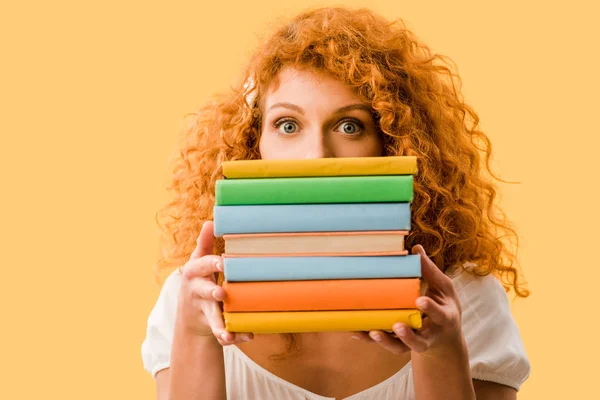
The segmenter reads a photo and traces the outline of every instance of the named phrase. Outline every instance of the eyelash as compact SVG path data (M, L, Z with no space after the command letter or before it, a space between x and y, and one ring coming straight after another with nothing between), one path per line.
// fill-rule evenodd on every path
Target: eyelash
M359 127L360 130L356 133L349 134L342 132L342 134L344 134L348 136L357 136L363 132L365 128L363 124L358 120L354 118L344 118L337 124L339 125L343 124L345 122L351 122L355 124ZM276 121L273 125L274 128L277 129L283 124L287 122L292 122L298 125L300 125L295 119L289 118L284 118ZM292 135L298 132L294 132L286 135Z

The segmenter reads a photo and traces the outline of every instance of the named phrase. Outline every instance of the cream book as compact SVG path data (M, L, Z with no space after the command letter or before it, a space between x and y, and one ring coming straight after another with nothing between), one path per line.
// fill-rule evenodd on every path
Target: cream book
M371 231L282 233L246 234L232 234L224 235L225 245L225 253L229 255L310 255L360 255L364 254L375 255L403 255L408 253L404 248L404 238L409 231Z

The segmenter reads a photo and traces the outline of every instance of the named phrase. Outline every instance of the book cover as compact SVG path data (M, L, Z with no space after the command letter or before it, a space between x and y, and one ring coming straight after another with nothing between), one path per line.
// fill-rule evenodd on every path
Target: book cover
M399 322L405 324L414 329L419 329L423 326L421 312L417 309L404 309L402 310L379 310L357 311L318 311L296 312L258 312L224 313L225 329L230 332L248 332L258 334L316 332L337 331L359 331L382 330L391 331L394 324Z
M359 157L337 158L301 159L271 160L243 160L227 161L222 164L223 174L226 178L244 179L249 178L288 177L333 176L394 175L413 175L417 173L417 160L415 156L385 156L383 157Z
M346 204L318 204L219 206L214 206L214 234L218 237L228 234L263 233L302 232L357 231L373 231L410 230L410 203L348 203Z
M330 177L288 178L243 179L224 179L216 182L216 205L222 205L295 204L336 203L405 202L411 202L413 198L413 175L399 175L395 176Z
M419 255L389 256L279 256L259 257L231 256L225 253L223 256L225 280L229 282L250 282L328 280L361 279L410 278L421 278L421 264Z
M407 278L405 279L368 279L334 280L290 281L266 282L223 282L223 288L226 294L223 303L223 310L227 312L293 311L393 309L416 308L415 301L420 295L420 278Z

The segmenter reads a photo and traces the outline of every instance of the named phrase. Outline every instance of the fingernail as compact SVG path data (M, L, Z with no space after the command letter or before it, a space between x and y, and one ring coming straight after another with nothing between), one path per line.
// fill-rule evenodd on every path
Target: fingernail
M356 335L352 335L351 338L356 340L360 340L360 337Z
M216 269L222 272L223 272L223 268L222 264L218 261L217 262L216 260L214 264Z
M213 296L216 300L221 301L222 299L221 295L219 294L218 289L214 289L212 293Z
M404 326L400 326L396 328L396 333L400 335L401 336L405 335L406 333L406 328Z
M227 338L227 333L225 332L224 331L221 335L221 339L226 342L230 341Z
M427 307L427 302L423 299L418 299L416 302L416 304L419 308L424 309Z
M242 338L243 341L248 342L246 341L251 341L252 339L253 338L247 335L243 335Z
M370 333L370 337L374 340L378 342L382 339L380 334L376 333Z

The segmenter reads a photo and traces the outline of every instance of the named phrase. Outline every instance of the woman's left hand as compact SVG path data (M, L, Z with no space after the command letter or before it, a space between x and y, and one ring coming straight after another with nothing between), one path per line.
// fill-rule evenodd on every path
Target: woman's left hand
M396 323L393 327L394 334L382 331L354 332L354 336L362 340L373 340L394 354L399 354L409 351L428 354L442 353L446 350L451 350L461 343L462 337L461 321L462 311L461 305L451 279L440 270L429 258L421 245L417 245L412 248L412 254L420 254L421 258L422 278L428 286L424 296L420 296L416 301L416 305L424 314L422 327L416 331L402 323Z

